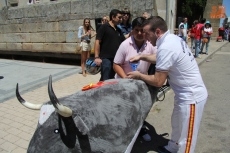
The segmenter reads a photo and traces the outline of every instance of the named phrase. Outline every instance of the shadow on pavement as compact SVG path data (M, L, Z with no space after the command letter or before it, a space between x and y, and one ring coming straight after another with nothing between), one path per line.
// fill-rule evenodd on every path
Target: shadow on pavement
M157 147L162 146L168 145L167 144L169 140L170 139L164 138L169 136L169 134L168 133L158 134L156 132L155 128L147 122L145 120L145 124L148 129L148 133L151 137L153 139L149 142L144 141L140 136L138 136L136 142L135 142L133 147L131 153L146 153L150 151L156 151L157 153Z

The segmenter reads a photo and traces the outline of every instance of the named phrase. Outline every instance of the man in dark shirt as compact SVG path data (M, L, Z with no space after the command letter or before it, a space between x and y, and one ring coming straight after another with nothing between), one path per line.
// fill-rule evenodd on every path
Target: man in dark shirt
M97 32L94 48L95 54L95 62L97 65L101 65L101 76L100 81L104 81L105 80L114 78L115 73L113 69L113 61L116 53L121 43L125 38L121 31L121 30L116 26L122 22L122 12L116 9L112 9L110 13L110 20L109 22L102 25L100 27Z

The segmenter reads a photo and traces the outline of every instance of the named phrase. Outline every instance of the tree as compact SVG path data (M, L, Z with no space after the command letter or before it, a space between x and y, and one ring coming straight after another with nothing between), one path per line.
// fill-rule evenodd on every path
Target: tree
M203 16L203 15L207 1L208 0L177 0L177 17L187 17L188 19L188 23L190 26L189 26L190 28L192 24L194 20L198 20L204 17ZM177 20L177 23L182 22Z
M207 0L183 0L182 3L182 13L186 15L187 16L193 16L195 14L199 13L201 17L202 16L203 16L205 5L206 7Z

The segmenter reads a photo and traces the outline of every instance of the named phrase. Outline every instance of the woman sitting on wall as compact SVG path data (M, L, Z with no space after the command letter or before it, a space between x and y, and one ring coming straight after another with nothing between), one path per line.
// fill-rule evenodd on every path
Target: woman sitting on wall
M78 38L81 39L80 48L81 46L81 64L82 72L79 73L82 74L85 78L86 74L85 65L87 58L91 57L90 56L91 48L90 39L91 41L91 30L94 30L91 25L90 23L90 19L89 18L85 18L83 22L83 26L80 26L78 29Z

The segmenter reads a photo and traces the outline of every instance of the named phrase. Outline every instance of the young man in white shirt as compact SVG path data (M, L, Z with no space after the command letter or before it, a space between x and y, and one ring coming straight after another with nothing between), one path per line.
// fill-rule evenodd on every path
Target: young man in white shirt
M174 103L174 108L171 119L172 128L172 132L171 139L166 146L158 147L158 153L183 153L185 152L194 153L198 132L203 111L207 98L208 94L200 73L199 68L195 59L191 51L187 45L186 42L181 39L173 34L170 34L165 21L161 17L157 16L153 16L145 22L143 27L144 31L145 38L151 42L153 46L157 46L157 51L156 56L143 56L139 55L130 60L132 61L139 60L144 60L154 62L156 62L156 70L155 75L146 75L136 71L128 73L128 78L140 79L151 85L159 87L163 85L167 78L170 85L175 94Z
M182 38L186 43L187 41L187 33L188 27L187 22L187 18L185 18L187 17L183 18L183 22L180 23L178 28L179 32L178 36Z

